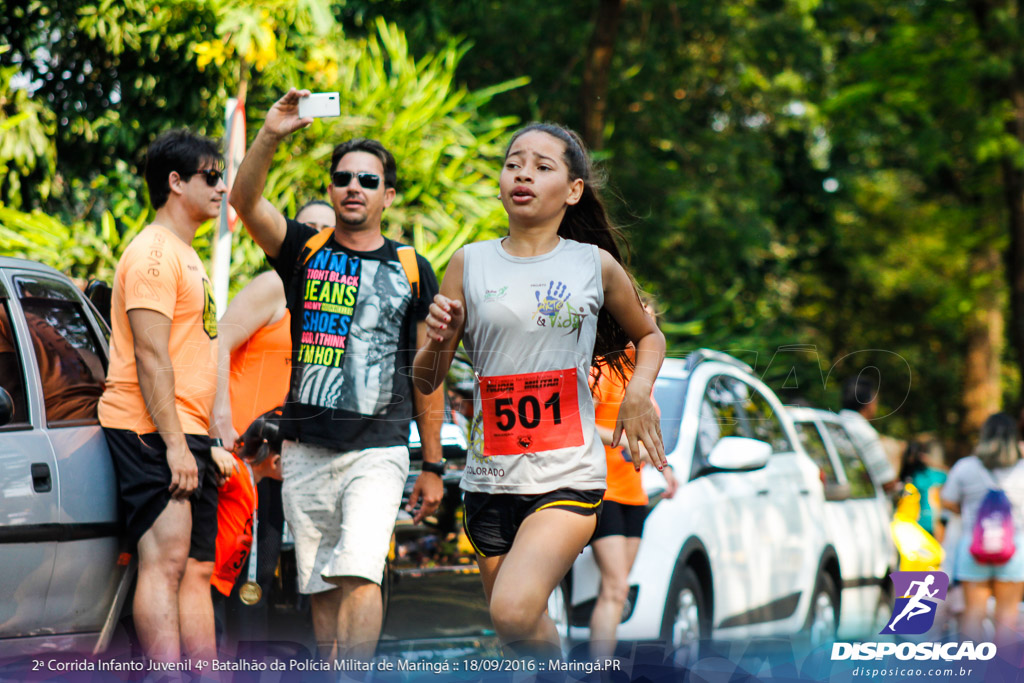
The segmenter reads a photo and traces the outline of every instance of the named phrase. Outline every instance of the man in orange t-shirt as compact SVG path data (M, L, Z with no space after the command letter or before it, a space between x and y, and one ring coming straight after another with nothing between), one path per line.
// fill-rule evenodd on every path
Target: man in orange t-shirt
M99 402L99 413L117 473L122 507L130 540L138 543L139 569L132 616L147 657L164 662L179 662L182 644L191 656L209 661L216 654L209 580L215 555L217 482L209 430L216 381L217 323L211 283L191 243L200 224L218 217L226 188L220 171L221 157L215 142L180 129L160 136L148 148L145 176L156 218L126 248L116 268L112 300L111 356L105 391Z

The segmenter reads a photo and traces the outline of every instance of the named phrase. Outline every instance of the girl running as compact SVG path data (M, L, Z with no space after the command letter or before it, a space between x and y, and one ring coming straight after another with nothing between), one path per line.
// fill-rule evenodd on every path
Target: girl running
M588 381L592 363L621 376L629 363L622 351L631 340L636 348L635 367L620 407L613 440L617 445L624 431L637 469L642 442L659 470L665 462L658 418L650 394L664 355L665 339L642 307L632 280L623 267L612 227L596 189L590 160L578 135L555 124L532 124L513 135L500 178L500 197L510 222L506 238L468 245L454 255L427 319L427 343L416 355L413 377L420 391L433 391L443 380L461 339L477 373L472 445L463 479L466 531L475 548L492 620L502 641L520 654L558 656L559 636L546 611L548 599L595 531L606 477L604 450L597 432Z

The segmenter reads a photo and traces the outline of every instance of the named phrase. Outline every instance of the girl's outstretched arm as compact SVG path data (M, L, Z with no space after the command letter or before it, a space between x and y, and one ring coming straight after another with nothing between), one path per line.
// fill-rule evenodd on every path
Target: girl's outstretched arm
M617 445L624 430L635 469L640 470L639 441L643 443L656 467L661 471L666 463L658 413L651 398L653 386L665 355L665 339L655 322L644 310L630 278L621 265L608 252L601 250L603 287L605 296L604 306L632 340L636 348L635 370L628 384L620 407L612 446Z
M466 316L463 280L464 252L461 248L455 253L450 261L441 285L440 293L436 295L426 319L427 333L426 343L417 352L413 366L413 380L415 388L428 395L441 385L449 369L455 352L463 335Z

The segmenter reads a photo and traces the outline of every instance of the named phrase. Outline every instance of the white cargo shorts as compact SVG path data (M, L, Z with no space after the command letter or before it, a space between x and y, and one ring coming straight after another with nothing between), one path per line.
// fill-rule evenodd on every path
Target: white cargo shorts
M315 445L285 441L282 450L283 477L282 496L285 517L294 534L299 591L307 594L327 591L338 587L324 578L352 576L364 578L379 584L382 579L389 547L409 468L409 454L406 446L383 447L341 452Z

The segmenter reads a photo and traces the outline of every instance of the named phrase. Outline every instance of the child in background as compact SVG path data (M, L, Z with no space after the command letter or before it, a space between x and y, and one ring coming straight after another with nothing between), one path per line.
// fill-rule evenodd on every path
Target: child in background
M255 419L234 445L233 454L235 465L233 473L219 489L217 514L218 520L215 567L211 580L218 637L223 646L223 638L229 617L239 599L244 604L254 604L262 598L262 592L257 583L245 574L238 580L249 565L248 560L254 534L254 521L258 507L257 484L264 478L282 479L281 456L281 439L279 432L280 408L276 408Z
M941 448L935 443L929 443L919 440L911 440L907 444L901 460L900 480L905 483L911 483L920 493L920 515L918 521L921 526L941 543L944 537L944 531L940 513L939 491L947 480L946 472L935 465L941 465Z

